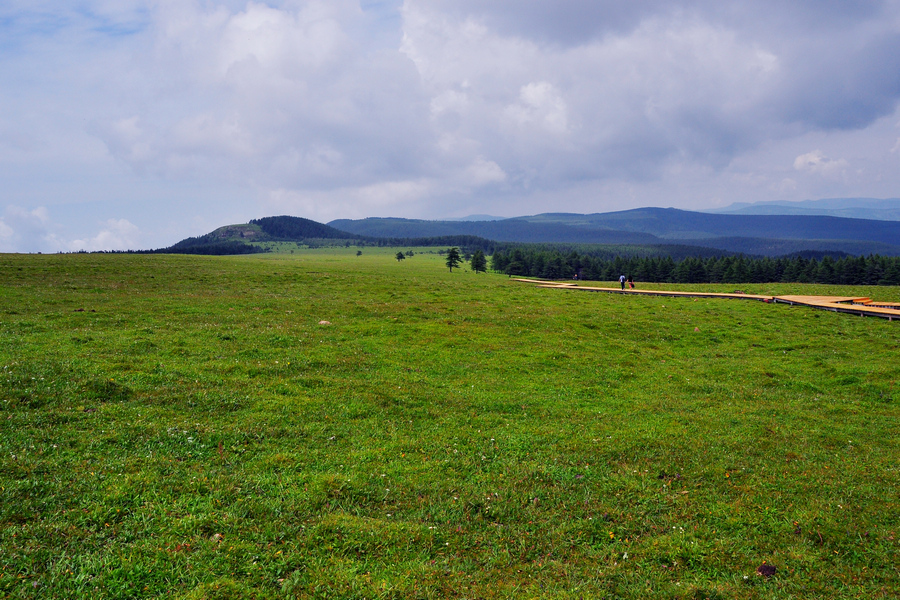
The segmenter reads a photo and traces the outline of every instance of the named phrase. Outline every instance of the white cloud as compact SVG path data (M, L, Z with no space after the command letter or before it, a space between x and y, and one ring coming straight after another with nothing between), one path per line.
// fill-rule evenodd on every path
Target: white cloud
M0 242L5 252L30 252L53 251L57 249L56 227L50 220L48 209L42 206L30 210L19 206L7 205L0 223Z
M567 109L565 101L553 85L547 82L533 82L522 86L519 96L519 101L506 109L506 113L522 126L535 124L547 131L554 134L565 134L568 128Z
M494 183L499 183L507 180L507 175L498 164L483 157L477 157L464 171L462 184L470 186L478 187Z
M235 11L224 5L166 1L156 6L146 36L152 52L131 55L129 67L139 81L139 96L120 87L120 115L99 118L95 128L113 156L143 173L167 178L228 180L270 188L302 189L373 184L383 180L421 176L423 134L428 135L428 111L417 94L415 72L404 56L377 46L380 42L357 35L371 25L357 3L348 0L328 1L309 0L272 5L250 2Z
M797 156L794 162L794 169L798 171L803 171L825 175L829 175L841 172L848 167L848 162L844 159L833 159L826 157L819 149L802 155Z
M53 220L48 209L44 206L30 210L17 206L7 206L0 221L0 252L35 252L92 251L138 249L141 241L138 228L126 219L110 219L101 223L102 228L100 232L88 239L78 239L67 241L63 233L63 226Z
M331 64L340 50L347 42L346 37L339 22L340 15L334 8L343 3L311 2L294 12L278 9L250 1L244 11L227 18L222 25L217 54L217 69L220 76L227 77L232 69L240 69L242 64L251 63L260 68L278 73L289 79L293 73L300 72L305 68L319 68Z
M139 231L137 227L125 219L110 219L102 223L103 229L90 239L82 240L74 240L68 243L67 248L72 251L102 251L135 249L139 248Z
M471 157L482 155L498 163L519 186L564 187L570 179L618 177L641 179L659 177L667 160L686 157L716 165L725 164L734 154L754 143L775 125L752 123L762 113L781 74L776 53L734 33L697 19L646 19L636 29L567 46L543 45L537 40L496 32L473 16L438 13L425 2L406 0L403 51L414 62L429 93L434 116L453 112L455 119L437 118L433 122L441 134L464 144Z

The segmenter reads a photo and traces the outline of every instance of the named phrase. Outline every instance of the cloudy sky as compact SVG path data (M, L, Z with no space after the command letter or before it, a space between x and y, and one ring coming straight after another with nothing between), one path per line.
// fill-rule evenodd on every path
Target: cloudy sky
M900 0L326 0L1 0L0 5L0 251L34 252L162 247L229 223L285 213L321 221L372 216L448 218L477 214L512 216L554 211L601 212L651 205L703 210L741 201L900 196Z

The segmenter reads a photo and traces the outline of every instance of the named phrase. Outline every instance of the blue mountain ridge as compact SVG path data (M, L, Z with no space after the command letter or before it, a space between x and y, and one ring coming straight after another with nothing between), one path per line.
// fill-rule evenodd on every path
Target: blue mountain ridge
M669 208L648 207L614 212L589 214L549 213L491 221L435 221L395 218L340 219L327 224L333 228L357 235L376 237L410 238L455 235L473 235L504 242L628 244L672 244L695 245L751 254L775 255L806 250L828 250L857 254L900 255L900 221L849 218L826 215L771 215L717 214Z

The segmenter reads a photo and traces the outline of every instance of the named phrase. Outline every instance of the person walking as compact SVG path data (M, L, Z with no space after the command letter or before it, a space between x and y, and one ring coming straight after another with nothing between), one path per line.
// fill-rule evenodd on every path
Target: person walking
M626 277L623 273L623 275L620 275L619 282L620 282L621 288L624 292L625 289Z
M627 282L630 288L630 289L634 289L635 287L632 275L627 278Z

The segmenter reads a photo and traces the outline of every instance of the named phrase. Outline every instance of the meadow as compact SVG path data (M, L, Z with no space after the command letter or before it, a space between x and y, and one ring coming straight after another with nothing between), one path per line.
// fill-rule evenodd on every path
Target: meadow
M395 249L324 249L237 257L150 255L0 255L0 596L19 598L895 598L900 596L900 366L900 323L785 306L737 300L658 298L539 289L499 275L446 270L441 257L422 250L398 263ZM775 284L739 286L746 293L871 295L882 301L900 301L900 288ZM731 286L680 285L675 288L732 291Z

